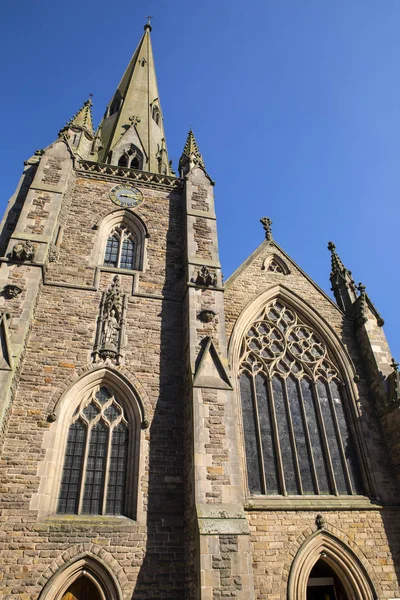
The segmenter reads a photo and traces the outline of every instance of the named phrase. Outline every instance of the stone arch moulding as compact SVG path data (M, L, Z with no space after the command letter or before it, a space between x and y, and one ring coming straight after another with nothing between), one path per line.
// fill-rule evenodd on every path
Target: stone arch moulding
M139 474L144 471L146 457L148 453L148 442L140 430L148 426L145 416L143 404L136 390L125 376L115 370L108 367L102 367L86 372L68 386L57 400L54 410L49 419L51 424L44 434L42 448L44 452L44 460L39 464L38 473L40 480L38 492L32 496L31 505L31 510L37 510L39 519L56 513L68 433L71 420L81 401L100 385L104 385L118 396L118 401L122 404L130 429L128 453L130 466L127 470L126 491L126 506L124 510L124 516L140 521L143 517L143 495L140 485L140 479Z
M290 274L290 270L285 261L280 257L276 254L274 253L269 255L264 259L261 269L266 271L270 270L270 267L272 263L276 263L279 267L284 275L286 275Z
M92 228L98 231L90 260L90 266L103 265L104 255L107 239L114 229L118 226L123 226L127 227L134 237L136 245L134 270L146 270L147 264L146 255L147 241L150 236L147 226L141 216L131 210L127 209L117 209L112 211L97 221Z
M92 382L107 381L112 386L123 394L127 395L131 394L136 400L139 413L140 422L143 424L147 422L145 404L150 405L146 394L140 383L134 375L123 368L117 370L109 367L94 367L92 363L88 363L88 365L79 372L77 377L74 377L67 381L65 387L53 397L48 407L49 420L54 421L58 419L66 396L72 388L76 388L76 393L84 393L86 388L91 386Z
M95 586L102 600L123 600L123 595L120 584L104 560L99 557L86 553L82 553L67 562L52 575L48 580L39 596L38 600L60 600L71 585L82 576L88 577Z
M325 530L313 533L300 547L291 566L288 583L287 594L282 593L282 598L287 597L287 600L306 600L307 594L307 583L313 566L324 553L323 559L333 570L339 578L346 592L348 600L376 600L378 595L373 582L373 578L369 574L364 563L349 546L330 532Z

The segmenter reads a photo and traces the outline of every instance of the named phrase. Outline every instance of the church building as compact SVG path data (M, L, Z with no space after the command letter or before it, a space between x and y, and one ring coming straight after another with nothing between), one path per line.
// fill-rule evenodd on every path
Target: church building
M222 281L212 180L193 133L189 131L176 174L169 160L151 42L151 24L145 24L144 33L96 131L93 127L90 98L67 123L52 144L26 161L19 185L9 203L0 228L0 599L11 600L400 600L400 375L383 332L383 322L362 284L357 287L330 241L332 300L274 240L271 219L260 214L260 246L226 281Z

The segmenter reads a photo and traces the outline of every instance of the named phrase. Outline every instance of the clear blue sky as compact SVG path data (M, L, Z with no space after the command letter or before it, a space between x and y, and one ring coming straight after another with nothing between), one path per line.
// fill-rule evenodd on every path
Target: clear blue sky
M362 281L376 306L386 321L385 329L395 357L400 358L400 320L396 311L400 289L398 261L400 174L400 1L394 0L203 0L199 4L181 0L53 1L3 0L0 30L1 72L1 211L16 186L24 160L56 138L57 132L92 92L96 125L142 34L145 14L154 14L152 38L170 156L176 167L189 127L193 127L208 170L215 180L221 257L225 278L264 240L259 218L265 215L272 218L275 239L324 290L329 292L330 257L325 245L332 239L346 266L352 270L356 282Z

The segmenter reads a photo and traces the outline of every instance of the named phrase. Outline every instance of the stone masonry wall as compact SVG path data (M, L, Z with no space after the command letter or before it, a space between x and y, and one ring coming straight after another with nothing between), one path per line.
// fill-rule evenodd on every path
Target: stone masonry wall
M98 218L116 208L107 197L115 182L80 179L71 200L71 210L62 212L64 233L57 260L48 264L45 285L41 288L35 318L28 341L20 379L6 433L0 464L1 496L0 541L0 596L6 600L18 598L25 600L35 600L48 579L65 563L84 552L100 557L109 567L121 585L126 600L134 593L138 600L149 598L184 598L183 548L183 468L182 365L182 282L180 278L182 261L182 221L179 197L155 188L143 189L145 200L139 211L149 230L147 270L139 275L138 295L132 295L132 276L123 274L120 284L127 295L126 328L126 345L123 349L123 364L116 369L137 389L143 403L149 427L141 431L148 452L141 462L144 466L138 477L140 504L137 509L146 515L140 522L123 517L53 516L38 519L40 478L45 460L44 433L58 425L47 420L56 400L76 379L94 368L91 357L101 294L108 288L116 272L101 271L98 290L93 290L95 267L89 264L97 235L93 225ZM97 264L102 265L104 247ZM69 283L69 287L59 286L57 282Z
M255 596L256 600L286 600L287 594L288 578L293 561L301 546L317 528L315 524L317 511L284 511L262 512L251 511L247 513L251 536L253 552L253 565ZM343 511L323 512L326 523L326 530L353 551L371 578L379 599L399 597L400 532L400 523L397 511Z

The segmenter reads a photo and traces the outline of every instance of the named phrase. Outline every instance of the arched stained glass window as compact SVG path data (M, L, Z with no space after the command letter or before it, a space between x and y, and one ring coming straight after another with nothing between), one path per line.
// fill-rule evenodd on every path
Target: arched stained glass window
M240 385L246 458L249 490L252 494L276 495L363 494L359 465L344 406L344 390L339 373L330 356L325 344L311 327L303 322L297 314L280 300L270 302L256 321L251 325L244 339L240 368Z
M124 415L123 409L114 395L105 387L101 387L98 391L82 401L70 426L68 436L58 504L58 513L93 514L123 514L125 490L129 427Z
M127 269L133 269L135 261L135 245L132 234L127 228L122 225L114 229L116 230L107 238L106 248L104 258L104 265Z

